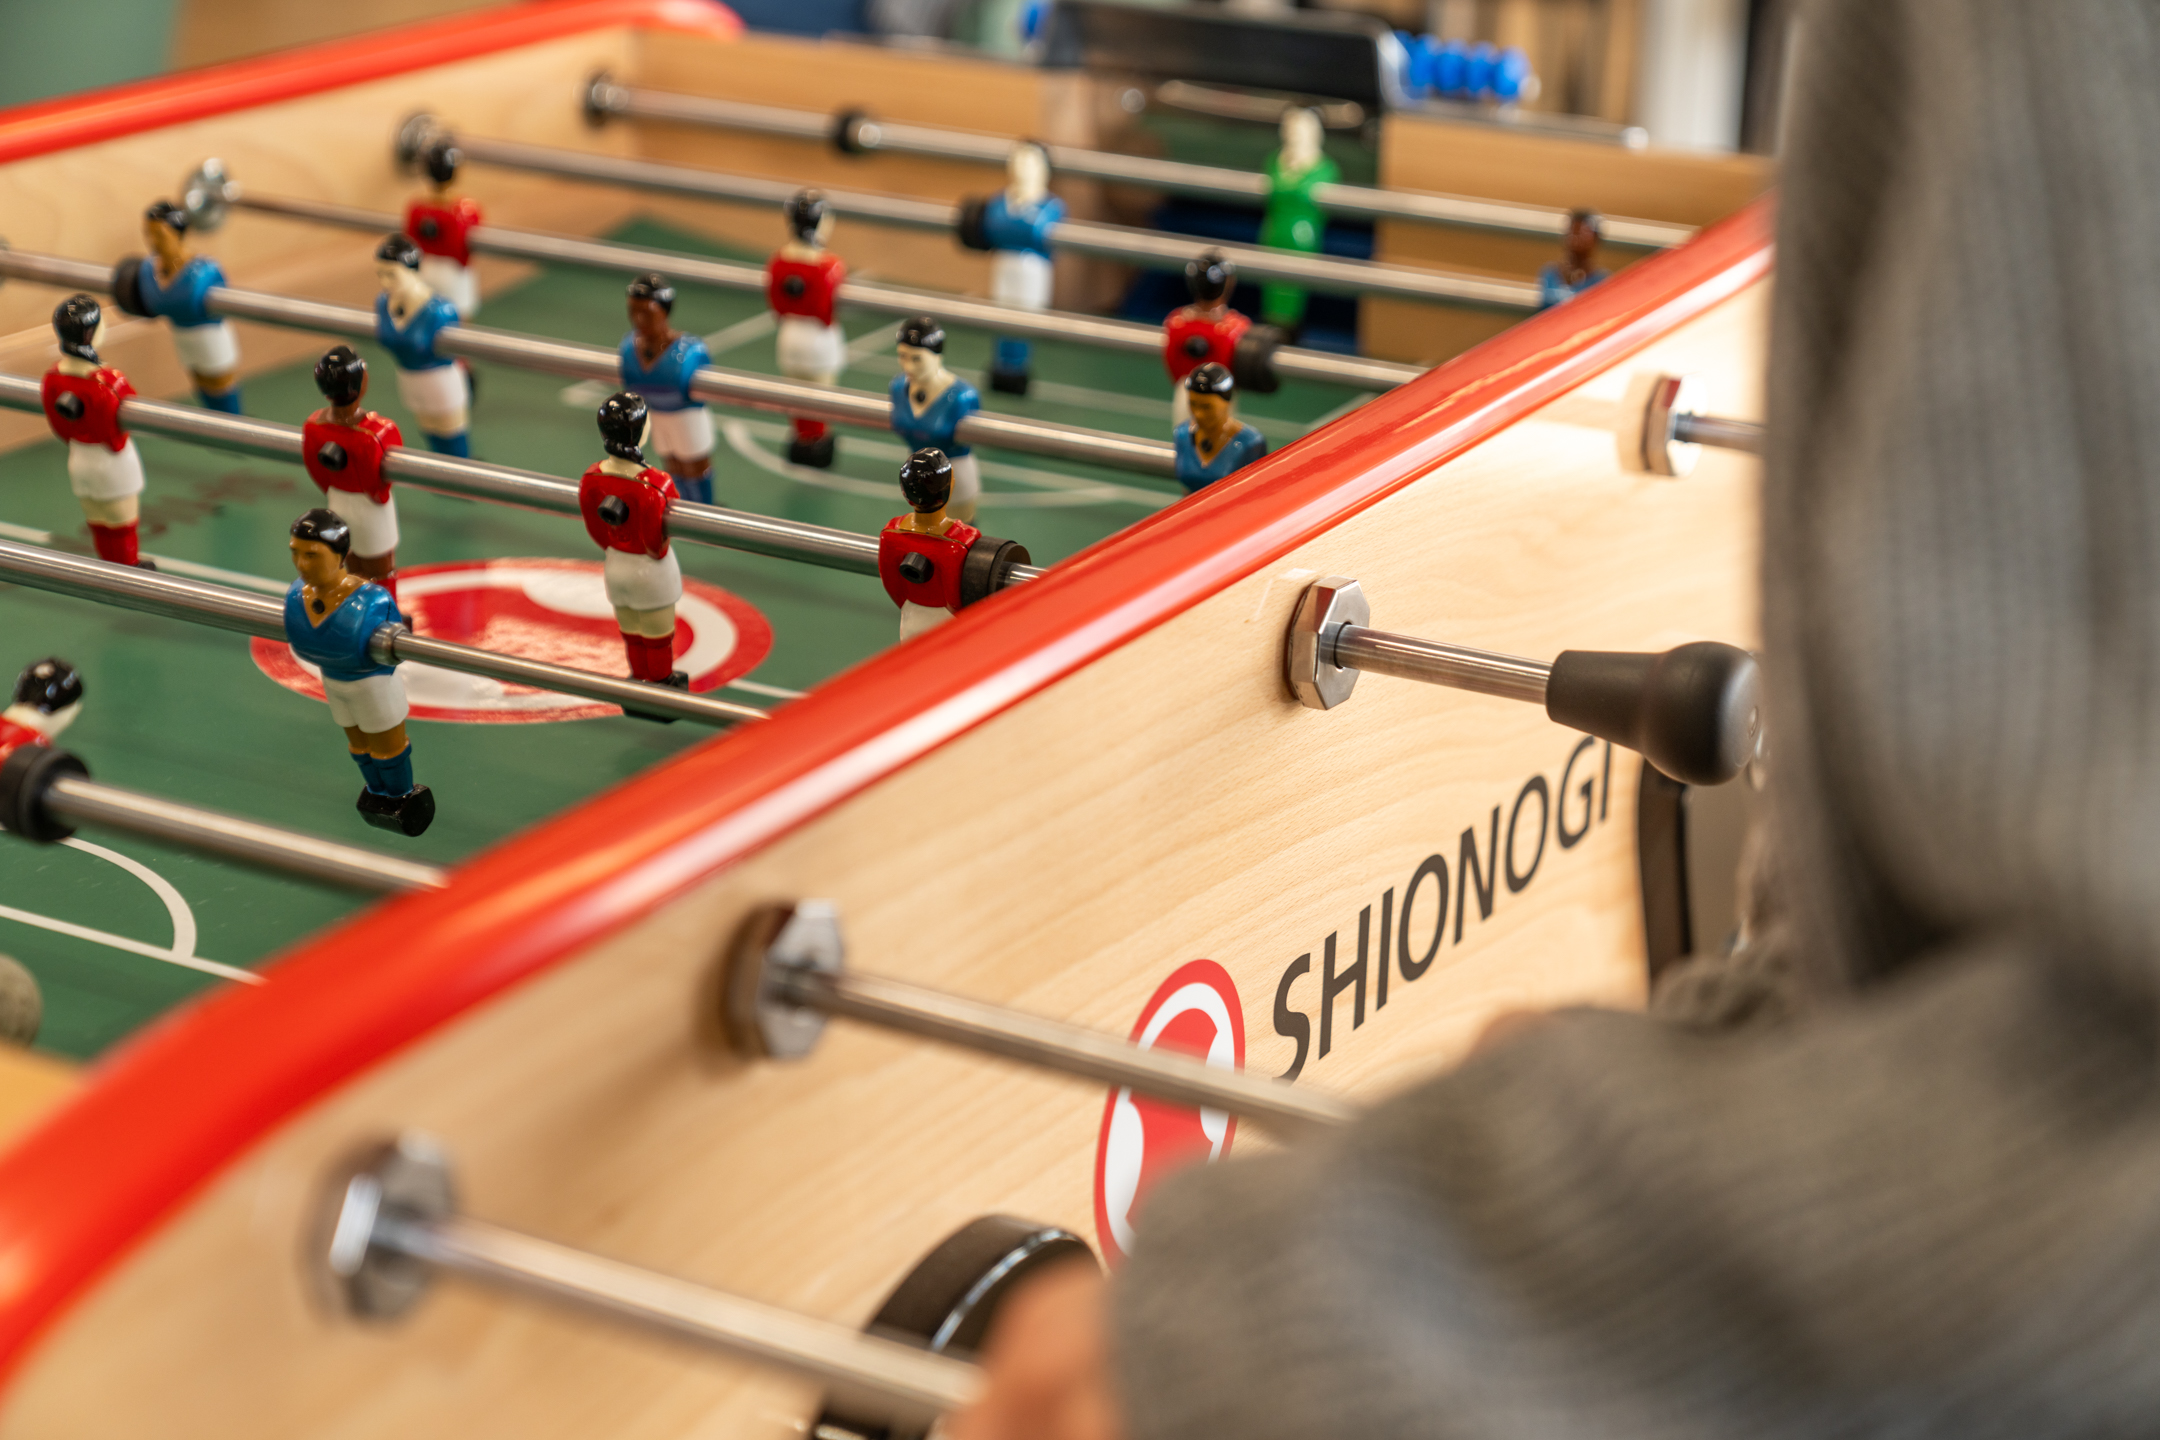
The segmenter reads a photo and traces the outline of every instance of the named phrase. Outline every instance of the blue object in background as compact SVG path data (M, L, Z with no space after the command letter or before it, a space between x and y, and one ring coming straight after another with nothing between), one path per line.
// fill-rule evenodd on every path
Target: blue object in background
M1534 73L1526 53L1518 47L1498 48L1487 42L1470 42L1397 32L1407 56L1402 77L1404 87L1414 98L1434 97L1459 100L1489 100L1505 103L1520 100L1533 85Z
M728 0L729 6L750 29L817 36L834 31L861 31L867 28L863 0Z

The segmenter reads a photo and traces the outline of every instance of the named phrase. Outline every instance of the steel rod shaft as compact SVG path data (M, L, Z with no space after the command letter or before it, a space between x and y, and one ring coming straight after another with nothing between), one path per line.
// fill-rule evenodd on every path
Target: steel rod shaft
M830 973L794 965L780 971L779 987L782 998L795 1005L1134 1090L1177 1103L1226 1110L1290 1134L1344 1124L1356 1113L1346 1101L1275 1080L1211 1066L1198 1058L1172 1051L1143 1049L1122 1038L884 978L850 972Z
M138 792L64 774L45 789L43 807L70 822L120 830L213 852L268 869L297 874L368 892L386 893L439 888L448 882L445 871L438 868Z
M1114 433L980 412L962 419L955 431L958 441L1107 465L1165 476L1175 475L1175 459L1172 444ZM883 432L889 431L890 401L883 396L707 366L694 373L691 389L699 398L770 413L801 416ZM518 368L619 385L619 357L613 350L480 327L453 324L438 332L436 348L440 353L493 361ZM305 299L215 286L204 293L204 309L222 316L369 340L376 334L374 312ZM0 276L109 293L110 270L86 262L0 249Z
M677 500L669 506L669 536L870 575L877 574L877 537ZM580 514L577 484L553 476L397 446L385 456L384 471L392 478L427 490L572 515ZM295 426L137 397L122 402L121 419L129 429L183 439L231 451L297 462L301 456L301 430ZM40 412L39 383L27 377L0 375L0 408Z
M370 1244L485 1283L640 1326L733 1356L814 1377L896 1420L924 1422L971 1402L979 1390L980 1372L970 1364L465 1217L420 1218L390 1210L376 1217Z
M285 638L282 603L268 597L0 539L0 579L132 610L186 620L282 642ZM385 625L370 639L370 651L382 664L416 660L446 669L620 705L627 709L716 724L766 718L766 711L729 701L415 635L402 625Z
M943 321L1025 338L1070 342L1132 353L1160 355L1164 342L1161 327L1061 311L1029 311L976 299L855 280L842 284L835 299L843 310L900 317L931 313ZM476 252L625 273L660 271L673 280L761 295L766 288L765 271L755 266L682 253L554 234L482 225L468 231L468 246ZM1283 376L1376 389L1393 388L1425 373L1417 366L1285 346L1273 352L1272 365ZM228 181L224 201L235 208L378 233L399 230L403 221L395 215L325 202L255 195Z
M620 85L600 76L588 87L587 108L592 115L663 121L833 143L855 152L888 152L1003 166L1015 139L852 114L827 117L812 112L713 99ZM1551 238L1565 235L1569 212L1563 209L1480 200L1471 197L1327 183L1313 187L1313 200L1332 214L1373 220L1400 220ZM1261 202L1270 194L1266 177L1255 172L1058 145L1045 146L1053 170L1075 176L1222 200ZM1603 236L1608 243L1639 248L1664 248L1682 243L1694 233L1691 227L1620 217L1603 217Z
M1245 276L1293 282L1330 293L1376 296L1521 311L1537 310L1541 300L1537 285L1462 273L1318 256L1255 246L1217 244ZM454 140L468 159L538 174L779 208L801 187L792 183L643 160L459 135ZM1194 252L1195 238L1086 221L1062 221L1049 230L1052 245L1159 269L1181 269ZM910 228L953 232L960 214L954 205L872 193L824 190L828 206L835 214ZM448 139L448 132L436 130L425 133Z
M1345 624L1333 631L1329 659L1334 665L1543 705L1551 667L1544 663Z
M1677 441L1729 449L1759 456L1763 451L1764 429L1761 423L1686 413L1673 416L1673 438Z

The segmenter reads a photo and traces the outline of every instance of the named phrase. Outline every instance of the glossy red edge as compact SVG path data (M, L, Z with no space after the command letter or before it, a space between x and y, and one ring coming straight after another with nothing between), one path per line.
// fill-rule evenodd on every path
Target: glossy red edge
M740 20L718 0L534 0L381 31L0 110L0 164L588 31L621 25L732 37L742 32Z
M0 1366L11 1371L66 1306L237 1156L325 1094L502 991L545 970L904 765L1287 553L1765 275L1770 265L1770 200L1766 197L1676 250L1643 261L1561 308L1533 318L1201 494L1111 538L916 642L878 656L788 706L785 717L719 737L472 860L444 891L393 900L287 954L264 986L222 988L150 1027L93 1070L84 1088L0 1158Z

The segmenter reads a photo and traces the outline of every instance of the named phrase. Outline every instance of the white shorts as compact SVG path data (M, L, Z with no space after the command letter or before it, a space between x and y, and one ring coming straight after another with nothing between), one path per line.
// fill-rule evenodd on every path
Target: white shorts
M684 459L710 455L714 448L714 431L709 410L705 405L695 405L676 410L648 410L650 441L663 455Z
M138 451L130 438L121 451L115 452L100 444L68 442L68 474L72 493L82 500L111 501L138 494L144 490L144 475Z
M1048 307L1052 298L1053 266L1050 260L1031 251L995 251L992 256L991 279L991 296L997 303L1039 311Z
M677 558L671 546L667 555L657 560L645 555L608 549L604 558L604 582L607 599L616 609L655 610L674 606L682 596L682 582Z
M351 532L351 552L357 556L375 557L393 552L399 543L399 530L394 496L379 504L366 495L337 489L326 489L325 506L348 522Z
M240 356L235 335L230 324L222 319L210 324L191 327L171 326L176 349L185 367L193 374L216 376L230 374L238 369Z
M951 503L972 502L978 500L982 493L982 484L976 457L971 453L963 456L952 457L950 461L953 473L951 497Z
M394 674L369 676L355 681L344 681L323 677L322 682L332 718L342 728L356 728L367 734L380 734L393 729L408 718L409 708L405 688L400 678Z
M398 392L403 403L418 416L449 416L464 411L468 405L469 394L463 368L454 363L417 371L401 369L396 370Z
M900 640L905 641L954 618L953 613L941 607L923 606L911 601L902 601L901 609Z
M781 374L795 379L829 382L846 367L846 340L838 325L825 325L805 316L789 315L778 319L777 358Z
M435 293L449 300L459 313L461 319L469 318L480 309L480 294L476 275L470 267L443 256L423 255L419 267L419 275Z

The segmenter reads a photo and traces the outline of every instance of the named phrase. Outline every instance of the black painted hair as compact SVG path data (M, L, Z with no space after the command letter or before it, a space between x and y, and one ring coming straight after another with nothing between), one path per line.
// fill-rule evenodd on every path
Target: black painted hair
M438 140L427 148L422 158L423 167L430 180L439 185L448 185L454 178L462 163L462 151L450 140Z
M656 304L665 312L671 314L676 297L676 290L666 278L656 273L649 272L638 276L629 283L626 290L627 297L632 300L648 300Z
M406 234L394 233L385 237L376 250L374 256L376 261L398 264L408 269L417 270L421 262L422 253L417 243Z
M925 513L943 509L949 503L952 486L952 464L943 451L936 448L924 448L914 452L902 466L899 478L902 493L913 510Z
M292 524L290 532L292 537L324 544L342 558L349 553L351 541L350 527L347 521L329 509L318 507L307 511Z
M899 328L896 339L898 345L924 349L942 354L946 338L940 322L929 316L917 316L905 320Z
M606 452L617 457L639 463L643 462L642 441L648 418L646 401L636 393L627 391L615 393L602 402L597 411L597 421Z
M62 301L52 313L52 325L63 353L94 363L100 359L93 344L102 319L102 305L88 293L77 293Z
M366 383L367 371L365 362L351 346L341 344L330 349L319 359L314 368L314 380L320 392L335 405L351 405L359 399Z
M815 189L804 189L796 192L786 203L784 213L789 232L797 239L806 242L813 240L817 229L828 213L828 205L823 193Z
M83 697L83 684L77 671L65 659L49 657L25 667L18 676L13 691L13 703L28 706L41 713L52 714L80 702Z
M144 218L163 224L177 233L184 234L189 226L189 219L186 211L169 200L159 200L150 205L144 212Z
M1222 300L1235 285L1237 272L1233 262L1220 251L1210 248L1186 263L1184 272L1189 291L1196 300L1209 304Z
M1209 394L1231 399L1235 396L1235 381L1229 368L1217 362L1210 361L1194 368L1187 376L1183 386L1191 394Z
M1569 218L1569 226L1570 230L1586 224L1594 236L1602 238L1602 223L1600 215L1595 211L1584 209L1570 211Z

